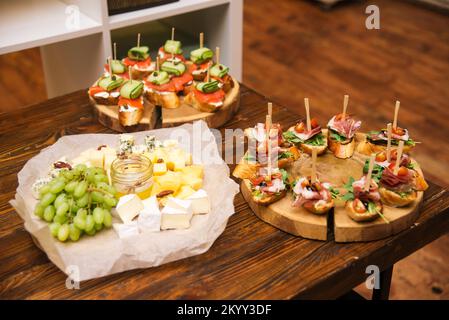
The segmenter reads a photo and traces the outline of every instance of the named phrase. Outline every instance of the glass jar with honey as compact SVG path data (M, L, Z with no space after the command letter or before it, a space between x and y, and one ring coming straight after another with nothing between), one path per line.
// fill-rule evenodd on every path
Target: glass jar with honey
M151 193L151 189L153 181L152 177L153 175L153 164L148 158L142 155L134 154L127 155L121 155L111 163L111 178L113 186L116 188L118 197L128 194L134 193L142 199L145 199L149 197Z

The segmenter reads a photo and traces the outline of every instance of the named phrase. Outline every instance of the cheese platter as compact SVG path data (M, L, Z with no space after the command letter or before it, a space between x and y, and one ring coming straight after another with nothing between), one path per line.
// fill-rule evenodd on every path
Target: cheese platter
M200 33L199 47L191 52L189 59L185 59L181 41L175 40L175 31L173 27L171 37L158 51L156 59L152 60L148 46L141 45L141 36L137 34L137 45L129 50L126 58L117 59L115 42L113 57L109 57L104 67L104 74L88 89L88 95L98 121L107 127L119 132L133 132L153 129L159 124L163 127L170 127L199 120L205 121L209 127L215 128L221 126L231 119L239 109L240 87L238 81L229 74L229 68L220 62L220 48L216 47L215 52L204 46L204 34Z
M306 120L283 132L280 124L272 124L270 120L245 130L245 134L248 139L248 150L232 174L241 181L242 194L257 217L266 222L290 234L316 240L329 240L329 234L337 242L352 242L377 240L397 233L411 226L419 216L419 207L423 200L423 193L428 187L419 164L409 155L410 147L418 142L411 140L406 129L400 128L397 124L399 103L396 104L393 124L388 124L387 128L375 133L366 133L358 132L362 123L347 113L349 96L344 96L343 112L331 118L326 128L322 128L315 119L311 118L309 100L305 99ZM272 119L271 109L269 105L267 119ZM371 139L374 135L379 139Z

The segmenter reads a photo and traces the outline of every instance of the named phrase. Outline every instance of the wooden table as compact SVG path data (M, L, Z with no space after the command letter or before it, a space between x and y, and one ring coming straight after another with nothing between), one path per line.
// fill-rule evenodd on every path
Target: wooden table
M338 244L330 240L325 242L308 240L292 236L276 229L256 218L239 193L235 200L235 214L230 218L226 230L217 240L209 251L204 254L154 268L130 271L81 283L81 290L68 290L65 286L66 276L50 262L44 253L36 247L18 215L8 203L14 196L17 185L17 174L26 162L44 148L52 144L63 135L110 131L96 122L92 114L85 91L81 91L8 113L0 114L0 189L0 298L14 299L31 298L122 299L126 298L151 299L247 299L337 298L341 296L366 279L365 269L369 265L376 265L383 271L381 281L383 290L375 291L374 296L378 298L387 298L393 264L434 240L449 230L449 191L432 183L426 192L421 214L415 225L395 236L382 240L366 243ZM227 128L244 128L264 119L267 99L242 85L241 110L234 120L227 124ZM274 106L274 120L287 126L292 124L298 119L284 108Z

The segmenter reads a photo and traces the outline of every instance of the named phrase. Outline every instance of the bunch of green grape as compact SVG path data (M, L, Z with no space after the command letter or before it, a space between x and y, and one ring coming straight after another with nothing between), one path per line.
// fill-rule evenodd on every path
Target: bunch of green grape
M115 197L116 191L114 187L109 185L109 181L105 171L101 168L97 167L88 167L82 164L80 164L69 170L65 169L61 170L57 177L39 189L39 201L34 210L35 215L51 224L49 226L52 235L63 243L69 239L77 242L84 232L91 237L104 228L110 228L112 225L111 209L118 203Z

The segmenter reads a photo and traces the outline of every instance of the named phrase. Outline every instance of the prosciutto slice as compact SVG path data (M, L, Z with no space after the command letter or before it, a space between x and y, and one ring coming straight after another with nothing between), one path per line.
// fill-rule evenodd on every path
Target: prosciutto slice
M309 140L310 139L321 132L321 126L317 126L317 127L311 129L310 131L298 132L294 129L292 131L297 137L303 141Z
M352 139L355 133L361 126L361 121L357 121L352 118L353 117L347 116L344 118L342 118L342 115L336 115L329 121L327 127L337 132L341 135L348 139Z
M408 169L407 175L395 175L393 171L389 168L385 168L382 173L382 176L380 181L381 185L391 190L399 192L404 192L412 190L413 184L414 174L413 170Z
M363 176L360 180L354 181L352 185L353 189L354 197L359 199L362 201L371 201L375 202L380 201L380 195L378 191L378 186L374 180L371 180L371 182L369 190L367 191L364 190L365 185L366 181L366 176Z
M370 135L370 139L373 141L387 141L388 139L388 134L387 130L383 129L380 132L376 133ZM395 133L392 132L392 139L399 140L408 141L410 137L407 129L401 129L405 132L404 133L403 135L399 135Z

